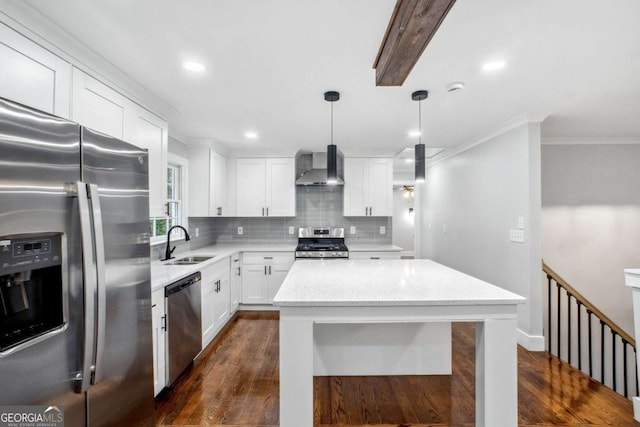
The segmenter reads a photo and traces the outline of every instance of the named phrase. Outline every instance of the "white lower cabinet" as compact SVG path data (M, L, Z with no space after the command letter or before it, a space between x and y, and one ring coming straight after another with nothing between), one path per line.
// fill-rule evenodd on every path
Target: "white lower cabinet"
M216 334L228 320L230 316L230 282L229 257L225 257L217 261L216 263L201 269L201 287L202 297L201 301L202 309L202 347L204 348L212 341Z
M273 299L283 282L294 260L294 252L288 252L268 253L266 252L247 252L243 254L241 270L242 288L242 304L273 304Z
M165 303L164 288L160 288L152 293L152 319L153 341L154 395L158 395L166 385L166 337L167 332L166 328L167 322L165 308Z

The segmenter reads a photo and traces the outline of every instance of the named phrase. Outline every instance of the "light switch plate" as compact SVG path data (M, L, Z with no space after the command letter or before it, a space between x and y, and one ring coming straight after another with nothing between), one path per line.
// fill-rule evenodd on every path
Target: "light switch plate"
M243 235L243 227L238 227L237 230L237 234L239 235Z
M517 228L523 230L525 227L524 221L524 217L520 216L519 218L518 216L517 227Z
M386 233L386 226L380 226L379 229L381 235L387 234Z
M443 233L447 233L447 226L448 225L444 224L442 229L443 231Z
M294 233L294 226L289 226L288 229L288 233L291 235L295 234Z
M350 226L350 234L354 235L355 233L356 235L356 227L354 226Z
M195 237L199 237L199 229L197 226L195 229Z
M510 240L511 242L524 243L524 231L522 230L510 230Z

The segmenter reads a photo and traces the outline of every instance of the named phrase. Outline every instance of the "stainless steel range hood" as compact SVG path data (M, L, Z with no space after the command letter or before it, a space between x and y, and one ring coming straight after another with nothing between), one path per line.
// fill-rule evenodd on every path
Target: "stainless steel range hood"
M323 152L317 152L299 151L296 156L296 185L329 185L327 182L327 154ZM337 165L338 177L337 183L331 185L344 185L344 162L343 155L338 151Z

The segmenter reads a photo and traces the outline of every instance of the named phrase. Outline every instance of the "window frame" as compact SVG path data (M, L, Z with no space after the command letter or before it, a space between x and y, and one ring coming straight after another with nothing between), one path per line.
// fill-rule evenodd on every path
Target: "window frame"
M168 174L168 172L169 167L178 167L180 171L180 175L178 193L180 195L179 202L180 210L179 214L182 219L180 225L188 229L188 213L187 209L188 199L188 160L185 158L173 153L168 153L167 162L167 167L164 172ZM166 235L150 236L150 243L152 246L164 243L167 241ZM172 241L183 241L185 237L183 231L178 229L173 231L171 237ZM165 198L165 208L171 202L168 198L168 175L167 176L167 184ZM158 218L162 219L164 217L150 217L150 221ZM170 218L167 214L164 218Z

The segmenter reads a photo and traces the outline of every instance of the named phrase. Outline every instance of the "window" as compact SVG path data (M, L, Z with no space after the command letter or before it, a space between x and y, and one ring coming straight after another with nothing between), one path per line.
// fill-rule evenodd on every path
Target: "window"
M155 243L164 242L168 229L175 225L180 225L187 228L186 204L186 174L187 160L174 155L170 153L167 171L167 192L166 215L162 217L154 217L150 218L151 243ZM172 231L172 239L177 239L184 238L184 232L180 229L176 229Z

